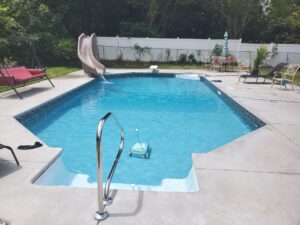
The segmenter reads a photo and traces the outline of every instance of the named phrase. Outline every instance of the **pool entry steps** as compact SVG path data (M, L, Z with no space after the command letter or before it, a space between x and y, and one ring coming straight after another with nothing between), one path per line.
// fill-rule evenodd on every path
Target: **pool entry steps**
M110 184L122 153L124 146L124 130L121 125L120 123L114 115L110 112L109 112L104 116L103 116L98 125L96 136L97 163L97 168L98 178L97 182L98 198L98 211L94 214L95 219L99 221L108 218L109 214L106 210L105 212L105 206L108 205L112 204L113 200L110 196ZM113 118L120 130L120 143L118 152L112 167L109 173L105 186L105 187L103 191L102 172L102 133L105 123L109 118Z

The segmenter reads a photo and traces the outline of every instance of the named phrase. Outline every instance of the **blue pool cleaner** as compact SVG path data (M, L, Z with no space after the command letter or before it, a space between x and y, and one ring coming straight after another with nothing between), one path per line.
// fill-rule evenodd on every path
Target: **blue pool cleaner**
M147 159L149 158L151 151L151 149L149 145L140 141L138 131L138 129L136 129L136 133L138 141L138 142L133 145L130 150L129 155L129 156L133 156Z

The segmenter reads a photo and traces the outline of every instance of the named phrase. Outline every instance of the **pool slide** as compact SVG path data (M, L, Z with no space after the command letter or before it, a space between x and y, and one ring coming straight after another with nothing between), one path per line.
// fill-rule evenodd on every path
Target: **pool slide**
M90 36L86 35L83 33L79 36L78 41L78 46L77 50L78 58L80 59L84 73L88 75L88 76L99 77L99 76L104 80L105 80L104 76L105 72L105 66L99 62L100 61L96 59L95 54L97 46L96 45L96 34L94 33Z

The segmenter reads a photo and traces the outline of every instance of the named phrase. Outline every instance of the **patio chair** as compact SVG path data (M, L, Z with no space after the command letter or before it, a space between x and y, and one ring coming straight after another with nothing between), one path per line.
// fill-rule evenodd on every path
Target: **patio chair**
M225 68L224 70L225 72L229 71L227 69L228 67L230 72L231 71L233 70L233 66L236 62L236 60L234 56L232 55L228 55L226 56L225 57L224 64Z
M292 87L293 91L294 89L293 85L295 80L296 74L300 67L300 64L289 64L287 67L286 71L283 73L282 74L278 72L278 73L275 74L272 80L272 86L270 87L273 87L274 83L278 83L286 88L286 84L290 83Z
M0 85L9 86L11 87L19 97L21 99L23 98L18 92L16 89L16 85L19 84L23 84L23 87L24 86L26 82L38 79L42 79L46 78L54 88L54 85L49 78L46 73L45 70L41 69L30 69L23 67L6 68L2 66L1 68L0 66Z
M217 71L221 71L223 63L223 59L221 57L217 56L212 56L211 61L211 66L212 70Z
M269 78L273 78L275 75L276 74L281 70L285 68L288 64L289 63L280 63L278 64L274 67L266 74L265 75L259 74L258 78L259 77L264 78L263 84L264 82L265 84L266 79Z
M256 82L258 81L259 75L259 70L253 70L247 69L246 65L242 62L240 62L238 63L239 71L240 74L238 82L240 82L241 78L245 78L244 79L243 83L245 83L247 78L256 78Z
M0 149L6 148L7 149L10 151L11 151L12 154L17 165L20 165L18 160L13 150L10 146L5 146L7 145L0 144Z

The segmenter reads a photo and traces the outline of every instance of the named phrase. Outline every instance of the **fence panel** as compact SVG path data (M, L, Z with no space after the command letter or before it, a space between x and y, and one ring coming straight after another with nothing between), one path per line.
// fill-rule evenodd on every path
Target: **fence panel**
M287 62L290 63L295 64L299 64L300 62L300 53L287 53Z
M98 52L101 59L108 60L122 60L131 61L154 62L177 62L186 56L186 61L189 61L189 55L191 60L193 54L194 58L198 63L203 62L207 63L210 62L212 50L203 49L180 49L158 48L146 48L136 49L133 47L127 47L109 46L97 45ZM297 64L300 63L300 53L294 52L279 52L274 56L269 58L265 65L274 66L282 62ZM255 57L256 51L229 51L229 53L235 56L236 60L248 66L252 66Z

